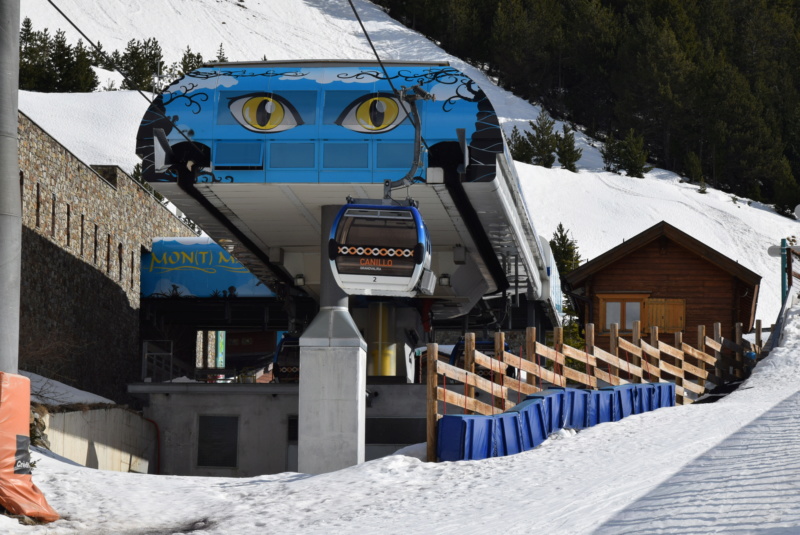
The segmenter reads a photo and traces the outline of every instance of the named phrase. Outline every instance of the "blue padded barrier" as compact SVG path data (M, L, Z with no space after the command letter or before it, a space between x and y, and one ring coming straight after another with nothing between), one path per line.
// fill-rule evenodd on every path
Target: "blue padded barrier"
M589 409L591 402L591 393L587 390L568 388L565 392L565 410L567 413L567 426L572 429L581 429L588 427L589 415Z
M541 398L535 399L527 399L506 412L509 413L518 413L520 425L523 451L526 451L534 448L541 444L548 436L544 410Z
M596 425L601 423L612 422L618 420L616 415L613 390L593 390L591 394L594 412L594 418L590 422L591 425Z
M492 457L492 444L494 421L491 417L467 415L445 415L439 421L437 447L437 456L441 461L476 460Z
M615 412L616 410L614 422L633 414L637 414L641 412L639 400L637 384L628 384L618 386L601 388L601 390L608 390L613 392Z
M659 407L658 392L654 385L649 383L638 385L638 390L641 400L640 402L641 412L648 412L654 410Z
M675 398L676 392L674 383L651 383L657 389L659 404L657 408L668 407L675 406Z
M552 387L543 392L529 396L526 399L544 395L551 395L558 392L563 392L563 397L561 407L560 425L555 428L551 432L561 428L581 429L588 426L589 410L591 403L591 396L590 391L581 389L558 387Z
M564 390L555 388L527 396L525 400L534 399L541 399L545 423L545 430L548 435L564 427L565 422L563 412L564 394Z
M554 388L528 396L526 400L502 414L491 416L465 415L445 415L439 420L437 454L440 461L475 460L508 455L532 449L541 444L552 433L564 427L579 429L607 422L617 421L630 415L675 405L675 385L671 383L647 383L643 384L629 384L592 391L569 388Z
M519 413L507 412L502 414L494 415L493 435L492 446L492 457L498 457L515 454L524 451L520 423Z

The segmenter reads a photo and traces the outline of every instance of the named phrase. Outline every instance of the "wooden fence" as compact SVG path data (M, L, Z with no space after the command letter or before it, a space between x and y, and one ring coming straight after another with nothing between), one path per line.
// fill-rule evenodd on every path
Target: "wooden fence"
M756 344L752 345L742 339L742 324L736 324L734 340L722 337L720 323L714 324L714 338L706 336L705 326L698 327L696 348L683 341L683 333L675 333L674 346L659 340L658 327L651 327L650 342L641 338L640 322L634 322L630 341L620 336L618 325L611 325L611 346L608 352L594 345L594 324L586 324L586 347L582 350L563 344L563 329L555 328L553 348L536 341L536 328L528 328L525 333L525 343L520 356L505 351L505 333L495 332L493 357L477 351L475 333L466 333L464 343L463 368L438 359L438 344L428 344L427 371L428 396L427 433L428 460L436 460L436 432L438 420L451 406L460 410L455 413L489 415L501 413L515 405L526 396L554 386L596 389L603 386L615 386L629 383L672 382L676 383L676 402L680 404L690 403L706 391L707 380L716 384L723 381L743 377L749 367L744 355L748 350L760 354L761 336L760 321L756 326ZM509 367L518 371L509 376ZM476 388L485 394L476 393Z

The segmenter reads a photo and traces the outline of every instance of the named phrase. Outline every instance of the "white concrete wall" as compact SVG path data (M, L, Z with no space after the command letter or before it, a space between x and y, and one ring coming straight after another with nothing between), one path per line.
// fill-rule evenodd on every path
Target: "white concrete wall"
M219 384L197 383L141 383L128 387L132 393L148 396L149 402L144 415L156 421L161 429L161 470L162 474L199 476L246 477L298 470L298 443L289 439L289 420L297 420L299 412L299 384ZM236 468L197 467L199 419L200 415L239 416L238 464ZM366 389L378 394L365 409L366 426L371 418L419 418L424 421L426 413L426 384L378 384L352 390L366 393ZM424 441L424 437L395 443L364 444L363 458L369 460L395 451L401 447ZM325 364L333 364L329 356ZM358 403L354 398L347 403Z
M318 474L338 470L363 463L365 458L366 351L359 347L311 347L301 346L300 359L301 370L300 379L298 455L298 470L303 473Z
M111 407L104 409L98 409L57 413L50 413L44 416L45 432L50 443L51 450L55 453L87 467L116 471L145 473L157 471L157 436L155 426L136 413L123 408Z
M149 405L145 409L145 415L157 422L161 431L161 470L163 474L205 476L244 477L285 472L290 467L287 457L288 419L298 415L298 384L240 384L164 383L139 385L150 391ZM199 420L201 416L237 416L239 421L237 468L197 467Z

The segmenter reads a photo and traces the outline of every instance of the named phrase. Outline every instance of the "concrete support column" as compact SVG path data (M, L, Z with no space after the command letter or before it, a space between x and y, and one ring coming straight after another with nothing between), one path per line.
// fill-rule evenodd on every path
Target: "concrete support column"
M20 5L18 0L0 1L0 99L0 371L18 374L21 267L22 229L20 179L18 161L18 84Z
M298 470L303 473L318 474L337 470L362 463L365 456L366 371L366 343L349 313L347 294L338 287L331 272L327 252L328 237L339 206L322 206L320 311L300 338L300 374L298 428Z

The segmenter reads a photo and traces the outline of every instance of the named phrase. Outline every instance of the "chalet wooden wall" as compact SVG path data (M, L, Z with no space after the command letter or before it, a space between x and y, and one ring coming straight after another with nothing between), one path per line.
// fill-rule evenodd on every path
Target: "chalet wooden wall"
M734 323L740 322L747 325L751 317L755 289L731 274L667 237L663 236L636 250L605 268L593 274L585 283L586 294L592 297L593 307L585 306L584 316L588 322L594 323L601 327L599 294L612 294L622 292L634 292L649 293L651 298L685 299L685 327L683 332L688 336L695 336L698 325L709 325L719 321L722 325L722 333L726 336L734 336ZM602 348L609 350L609 332L598 328L596 343ZM665 342L674 341L674 333L662 333L660 337Z

